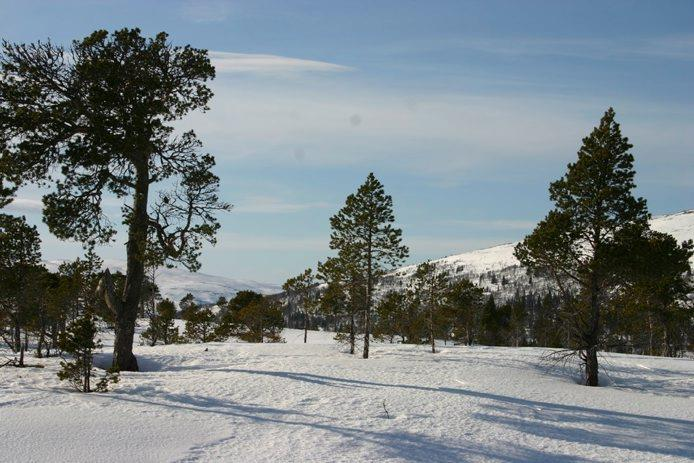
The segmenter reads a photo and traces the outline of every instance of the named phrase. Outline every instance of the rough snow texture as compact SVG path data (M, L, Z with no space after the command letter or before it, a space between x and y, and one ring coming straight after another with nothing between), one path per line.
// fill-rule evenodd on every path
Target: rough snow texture
M590 388L575 384L574 371L549 369L540 362L543 349L440 346L441 353L430 354L425 346L374 344L369 361L343 353L328 333L309 331L310 344L302 345L303 331L286 330L287 344L216 343L135 348L143 373L123 373L121 382L106 394L72 392L55 378L57 359L29 359L31 363L44 363L45 369L0 368L0 460L11 462L92 462L102 459L112 462L219 461L236 462L444 462L489 461L506 462L609 461L652 462L692 461L694 454L694 360L609 354L603 362L609 376L602 375L606 387Z

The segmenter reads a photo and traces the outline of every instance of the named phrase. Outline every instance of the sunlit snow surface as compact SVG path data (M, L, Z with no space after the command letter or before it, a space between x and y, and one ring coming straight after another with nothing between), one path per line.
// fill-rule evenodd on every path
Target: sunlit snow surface
M286 330L287 344L212 343L135 348L143 373L123 373L121 382L106 394L79 394L71 391L55 377L57 359L28 359L32 363L44 363L45 369L0 368L0 460L10 462L152 462L189 461L262 462L440 462L495 461L505 462L608 461L649 462L690 461L694 456L694 360L615 355L604 357L603 388L589 388L576 384L575 370L550 369L539 360L545 349L440 346L440 353L430 354L425 346L376 344L368 361L342 352L329 333L309 331L309 344L302 345L303 331ZM110 334L102 334L108 346ZM108 352L100 360L108 361Z

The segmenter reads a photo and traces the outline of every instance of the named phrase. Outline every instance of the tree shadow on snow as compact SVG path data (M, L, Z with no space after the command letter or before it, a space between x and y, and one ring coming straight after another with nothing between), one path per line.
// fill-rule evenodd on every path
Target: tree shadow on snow
M103 398L170 408L187 412L209 413L246 419L252 422L275 425L308 427L318 430L339 435L351 441L344 447L353 448L358 445L369 444L374 446L374 458L378 460L392 458L415 462L432 462L449 463L471 461L477 461L481 458L501 462L517 462L521 463L562 461L580 463L590 461L580 457L558 455L520 446L516 443L486 448L475 442L465 441L462 437L456 443L423 434L394 429L385 431L378 431L366 428L339 426L331 423L331 417L278 408L228 403L218 398L167 393L162 396L167 402L153 402L118 394L112 394ZM232 439L225 437L224 442Z
M577 444L596 445L618 449L641 451L664 455L691 458L694 454L694 421L657 417L562 404L523 399L484 392L458 389L444 389L448 392L485 399L493 402L485 407L491 411L474 414L480 419L514 428L521 432Z
M694 453L694 421L649 416L578 406L531 400L458 388L434 387L403 384L393 384L304 373L237 369L225 369L224 371L273 376L333 387L401 388L427 392L455 394L484 399L493 402L486 406L495 413L478 413L480 419L503 424L523 432L573 443L597 445L622 449L628 449L681 457L692 457Z

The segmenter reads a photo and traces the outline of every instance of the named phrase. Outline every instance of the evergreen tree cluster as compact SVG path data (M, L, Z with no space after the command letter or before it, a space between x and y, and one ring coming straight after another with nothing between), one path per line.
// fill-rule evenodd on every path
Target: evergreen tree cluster
M469 279L451 276L429 262L419 265L405 286L392 284L395 277L386 275L409 254L407 247L401 244L401 230L394 226L393 202L373 174L346 201L345 205L331 220L331 247L337 254L318 264L317 283L310 269L287 282L284 287L289 307L297 306L303 311L304 330L310 322L338 332L337 338L348 343L352 354L359 339L363 342L363 356L368 359L369 341L374 336L404 343L428 343L435 353L435 339L470 344L561 347L558 358L576 355L583 364L586 385L598 385L598 350L605 350L673 356L681 355L694 345L694 313L692 275L689 262L694 252L692 241L679 243L671 236L650 230L646 200L632 196L635 189L632 146L624 136L610 108L580 148L577 161L568 165L567 174L550 185L550 198L556 206L517 247L514 253L527 272L532 293L519 293L499 304ZM478 278L488 278L493 286L506 291L514 289L506 276L491 272ZM544 291L533 291L535 279L549 283Z

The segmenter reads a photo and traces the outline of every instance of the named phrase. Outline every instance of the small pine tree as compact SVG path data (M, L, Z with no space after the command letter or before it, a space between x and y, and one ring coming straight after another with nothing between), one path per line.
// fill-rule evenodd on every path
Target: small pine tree
M385 337L389 339L390 343L394 342L396 336L400 336L402 342L405 340L405 333L408 327L407 310L407 306L408 302L405 294L401 292L391 291L383 296L378 303L375 308L377 319L374 329L374 336L378 338Z
M72 361L64 360L60 363L61 368L57 375L61 381L68 381L76 390L87 393L92 392L91 379L94 373L93 360L94 350L102 348L101 339L96 339L97 329L95 318L88 310L83 315L76 319L61 336L59 344L62 351L72 356ZM106 374L97 384L94 390L98 392L107 392L109 383L116 383L120 380L117 371L109 369Z
M467 279L462 279L453 283L449 288L448 301L445 310L451 329L451 337L455 341L464 343L468 345L472 345L478 337L483 302L484 301L482 288L476 285L471 281Z
M442 310L447 301L448 285L448 276L446 272L438 271L435 264L427 261L419 265L414 274L412 284L412 292L415 302L423 313L426 319L426 328L428 341L430 344L432 353L436 353L435 344L435 340L441 320Z
M238 336L244 329L238 315L240 311L253 303L263 300L263 294L248 290L238 291L232 299L228 301L226 309L221 314L219 318L219 322L215 330L216 337L221 340L234 336Z
M260 299L254 300L238 311L234 314L236 321L237 330L235 334L244 341L261 343L266 342L282 342L281 333L284 326L284 319L280 302L267 297L263 297Z
M310 267L300 274L287 280L283 285L283 289L286 294L290 308L299 307L303 313L304 331L304 343L306 343L308 330L311 318L319 308L319 300L317 288L318 284Z
M190 341L203 343L215 341L218 338L216 332L216 315L208 308L201 309L192 303L184 312L185 328L184 337Z
M160 339L163 344L169 344L177 342L179 337L179 333L178 328L174 326L174 321L176 313L176 308L174 303L168 299L164 299L157 304L155 313L150 318L150 326L142 333L141 338L153 347Z

